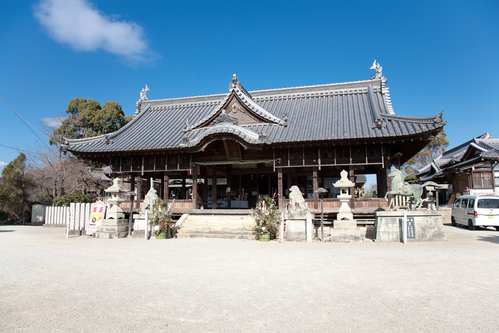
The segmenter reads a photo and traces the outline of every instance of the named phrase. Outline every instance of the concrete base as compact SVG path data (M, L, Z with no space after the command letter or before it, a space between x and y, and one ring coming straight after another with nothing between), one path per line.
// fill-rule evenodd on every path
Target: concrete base
M129 224L128 220L122 219L103 219L102 225L98 227L98 231L92 235L94 236L92 237L97 238L111 239L118 238L125 238L128 234L128 228Z
M333 224L333 228L331 228L331 242L341 242L345 243L356 242L364 242L365 238L365 233L361 229L357 227L357 224L355 220L335 220Z
M350 228L332 228L331 231L331 241L334 242L348 243L357 242L364 242L365 240L365 232L364 232L359 228L352 229Z
M443 229L442 216L439 211L431 211L426 210L422 211L407 211L407 218L414 218L414 234L415 238L408 238L407 242L422 241L443 241L447 240ZM402 228L404 212L402 211L382 211L376 212L375 225L376 234L375 237L375 242L402 242L403 234Z
M285 222L286 228L284 238L287 241L301 241L312 242L313 238L314 228L312 221L312 215L308 210L296 212L285 214Z
M131 234L132 238L139 238L144 239L145 235L145 230L133 230Z
M144 238L145 234L146 226L147 226L145 218L145 214L134 214L133 217L134 219L132 235L133 238Z

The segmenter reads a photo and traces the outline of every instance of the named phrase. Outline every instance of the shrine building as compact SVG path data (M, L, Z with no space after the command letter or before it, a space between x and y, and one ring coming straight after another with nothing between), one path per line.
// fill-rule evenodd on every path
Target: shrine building
M121 178L137 195L135 203L138 208L152 182L161 198L175 199L173 208L176 215L200 209L252 209L263 195L275 196L280 208L284 209L288 202L289 187L296 184L303 194L311 211L317 213L320 205L316 190L321 186L328 191L324 197L324 211L334 213L339 206L336 189L332 185L340 176L341 170L346 170L352 183L365 175L376 175L378 198L355 198L349 202L355 214L368 214L388 205L383 198L388 189L390 169L401 165L425 147L445 126L441 113L430 117L413 117L397 115L393 110L386 78L382 76L381 67L375 63L376 76L371 79L341 83L263 90L246 90L235 73L230 81L228 92L220 94L166 99L151 99L147 98L148 87L142 90L133 120L116 132L90 138L66 140L65 148L79 158L103 163L112 167L112 176Z

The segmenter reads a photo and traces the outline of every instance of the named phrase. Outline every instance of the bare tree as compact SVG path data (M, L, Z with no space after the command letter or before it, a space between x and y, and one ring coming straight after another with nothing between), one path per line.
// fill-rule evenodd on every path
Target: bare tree
M63 153L56 145L50 148L40 148L30 156L33 165L31 173L36 186L36 197L41 198L45 197L54 198L67 194L77 193L92 194L100 194L103 188L109 186L109 179L103 174L102 169L95 168L85 162Z

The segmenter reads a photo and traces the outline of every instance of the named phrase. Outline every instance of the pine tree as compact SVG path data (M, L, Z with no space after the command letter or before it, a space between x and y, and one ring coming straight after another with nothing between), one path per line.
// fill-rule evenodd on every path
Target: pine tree
M440 156L446 149L450 142L446 139L447 135L443 128L435 138L435 139L429 143L426 147L414 156L408 161L403 165L403 169L407 175L413 175L418 172L418 170L429 164L436 158Z
M29 211L28 202L28 190L34 186L34 185L28 175L28 168L25 154L21 153L18 157L7 165L2 172L2 182L0 185L0 210L8 214L9 219L13 219L16 223L20 223L25 224L30 215L26 216Z

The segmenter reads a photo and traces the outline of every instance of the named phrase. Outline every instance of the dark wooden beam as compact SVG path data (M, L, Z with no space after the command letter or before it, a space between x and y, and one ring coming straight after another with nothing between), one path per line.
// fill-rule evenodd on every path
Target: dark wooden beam
M225 150L227 160L240 160L242 159L242 155L240 147L242 147L236 141L230 140L223 140L223 142Z
M283 179L282 168L277 168L278 180L278 208L281 209L282 209L283 190Z

